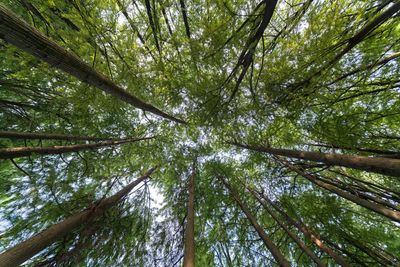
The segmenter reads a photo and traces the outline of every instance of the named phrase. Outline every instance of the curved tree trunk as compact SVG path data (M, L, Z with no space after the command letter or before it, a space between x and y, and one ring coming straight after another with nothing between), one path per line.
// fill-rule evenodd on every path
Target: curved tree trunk
M183 263L183 267L195 267L195 251L194 228L194 219L195 215L194 211L195 193L195 177L196 173L195 160L192 167L192 173L188 185L188 190L189 194L188 196L187 219L185 233L184 257Z
M378 158L346 155L344 154L338 154L314 152L271 148L272 147L254 146L246 145L235 142L229 142L229 143L243 148L266 153L278 156L282 156L301 159L324 163L328 165L348 167L350 168L392 176L400 177L400 159Z
M120 201L124 197L137 185L149 177L156 168L152 168L141 177L132 182L112 196L101 200L92 207L77 213L50 227L38 234L26 240L0 254L0 267L18 266L52 244L71 232L72 231L80 226L101 215L108 209Z
M11 11L0 4L0 38L16 46L30 54L41 59L56 68L68 73L83 82L93 86L135 107L152 113L167 119L180 123L186 123L186 122L167 114L153 106L142 101L119 86L84 62L75 55L65 49L28 24Z
M143 140L148 140L154 137L146 137L144 138L128 139L124 140L114 141L107 141L91 144L84 144L61 146L35 147L22 147L6 148L0 149L0 159L6 159L30 156L33 154L45 155L54 154L60 154L70 152L76 152L86 150L95 149L108 146L113 146L126 143L130 143Z
M252 214L247 206L247 205L242 202L237 194L233 189L226 181L223 177L218 176L218 178L225 186L230 192L232 196L254 228L257 232L259 236L263 241L266 246L273 256L279 265L279 266L290 267L289 263L284 257L280 251L262 228L258 223L256 219Z
M17 139L30 139L51 140L57 140L76 141L80 140L85 141L118 141L118 139L112 138L106 138L96 137L84 136L66 135L62 134L42 133L23 132L7 131L0 131L0 138Z

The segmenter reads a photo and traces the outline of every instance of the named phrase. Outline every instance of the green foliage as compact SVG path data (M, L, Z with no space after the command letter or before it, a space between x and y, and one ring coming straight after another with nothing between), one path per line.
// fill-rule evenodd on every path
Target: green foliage
M188 125L179 125L144 112L81 82L0 39L0 129L8 131L54 133L87 136L120 138L156 135L152 140L76 153L27 157L0 161L0 247L2 251L77 212L89 207L97 200L113 194L149 168L160 165L150 180L90 225L84 225L28 262L27 266L43 263L53 266L174 266L182 263L187 196L187 183L193 159L197 157L195 218L196 260L197 266L275 266L273 258L217 176L224 176L247 204L267 233L293 266L312 266L312 261L305 255L243 186L243 181L262 191L293 218L300 219L321 236L337 245L336 251L353 266L374 266L399 263L400 235L398 224L323 189L285 169L271 156L232 147L226 141L237 140L243 143L312 151L335 152L366 156L377 156L355 149L360 147L400 152L400 100L399 89L400 57L379 64L382 59L400 51L399 13L383 23L352 49L335 60L353 36L396 1L335 1L299 0L279 1L271 21L258 44L250 46L254 54L251 65L232 100L228 100L235 87L238 74L228 79L261 17L257 2L238 0L185 0L191 35L188 39L178 0L151 1L155 29L150 25L144 1L74 0L2 0L1 2L27 22L129 92L166 112L188 121ZM389 202L400 209L400 183L396 178L332 166L308 166L306 162L292 161L325 179L353 189L362 185L367 192ZM0 139L0 148L79 144L83 141L25 140ZM294 227L288 227L330 267L336 263ZM310 144L325 144L329 147L317 147ZM345 175L361 180L356 183ZM368 186L364 183L372 183L381 187ZM334 145L347 149L333 149Z

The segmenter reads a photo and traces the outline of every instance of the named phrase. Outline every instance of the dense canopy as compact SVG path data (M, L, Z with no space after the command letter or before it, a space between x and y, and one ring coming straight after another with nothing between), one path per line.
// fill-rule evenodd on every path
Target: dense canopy
M400 259L400 0L256 0L0 0L0 230L0 266L128 266L213 266L399 266Z

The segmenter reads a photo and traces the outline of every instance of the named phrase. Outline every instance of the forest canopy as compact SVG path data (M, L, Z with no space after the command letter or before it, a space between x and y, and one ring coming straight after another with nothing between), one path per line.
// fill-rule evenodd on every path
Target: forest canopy
M400 0L257 0L0 0L0 267L27 266L400 266Z

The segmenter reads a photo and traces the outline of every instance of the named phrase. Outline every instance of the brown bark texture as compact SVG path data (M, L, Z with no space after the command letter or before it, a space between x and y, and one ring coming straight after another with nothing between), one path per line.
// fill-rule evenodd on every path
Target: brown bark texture
M194 160L192 167L192 172L189 180L188 187L188 191L189 193L188 198L187 215L187 219L185 231L184 257L183 263L183 267L195 267L195 252L194 227L195 211L194 213L195 191L195 187L196 165Z
M113 146L121 144L130 143L143 140L148 140L154 137L145 137L143 138L133 138L124 140L112 141L106 141L90 144L83 144L73 145L59 146L37 147L20 147L4 148L0 149L0 159L9 159L21 157L30 156L34 154L43 155L55 154L59 154L71 152L75 152L99 148L109 146Z
M0 5L0 38L14 45L28 53L48 63L54 67L63 71L77 78L81 81L97 88L135 107L152 113L167 119L180 123L187 123L184 121L176 118L141 100L135 96L129 93L125 90L84 62L79 57L68 51L24 21L11 11L2 5Z
M295 150L283 149L261 146L254 146L246 145L235 142L229 142L229 143L243 148L266 153L278 156L282 156L318 162L322 162L329 166L342 166L365 171L372 172L395 177L400 177L400 159L381 158L371 157L355 156L343 154L339 154L315 152L311 152Z
M313 242L317 247L326 253L334 259L336 263L337 263L341 266L346 267L350 267L350 266L341 256L336 253L321 240L308 226L301 221L296 220L292 218L282 209L278 206L272 201L264 194L263 193L259 193L262 198L268 203L286 219L290 224L294 226Z
M323 267L321 266L326 266L316 254L302 241L292 232L288 229L288 228L282 221L274 212L270 206L257 194L257 192L248 186L246 186L247 190L251 193L270 215L286 233L300 248L303 252L307 254L316 264L318 266Z
M224 177L218 176L218 178L225 186L230 192L232 196L245 215L251 224L257 232L259 236L263 241L266 246L278 264L280 266L289 267L290 265L288 261L284 257L278 248L269 237L263 229L258 223L256 219L250 211L246 204L241 201L238 195L225 179Z
M109 141L113 140L115 141L119 140L115 138L97 137L85 136L67 135L63 134L45 133L22 132L10 131L0 131L0 138L17 139L25 139L52 140L57 140L76 141L80 140L85 141Z
M302 176L313 183L325 189L357 204L375 212L384 216L396 222L400 222L400 212L386 207L382 205L374 203L365 199L363 199L354 194L352 194L340 189L336 186L323 181L316 176L305 172L299 168L288 162L283 160L280 160L284 166Z
M24 241L0 254L0 267L20 266L20 265L50 245L59 240L80 226L89 222L95 218L100 216L108 209L120 201L124 197L137 185L149 177L153 173L156 168L152 168L139 178L129 184L115 194L98 202L92 207L77 213L50 227L38 234Z

